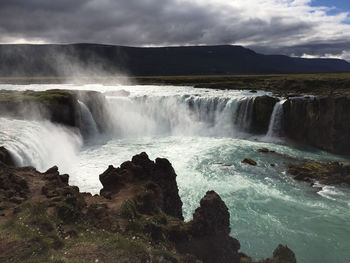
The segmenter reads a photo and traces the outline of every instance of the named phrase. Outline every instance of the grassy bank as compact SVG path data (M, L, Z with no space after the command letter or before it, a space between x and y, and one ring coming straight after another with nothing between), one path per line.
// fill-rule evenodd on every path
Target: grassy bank
M121 77L85 78L46 77L22 78L0 78L0 83L17 84L41 84L64 83L75 83L79 84L94 83L101 83L107 85L114 85L119 83L128 84L139 84L148 85L152 84L159 85L178 85L193 86L199 88L226 89L237 89L264 90L273 92L280 95L285 95L289 93L327 96L332 95L343 95L350 96L350 73L327 73L322 74L287 74L265 75L213 75L191 76L147 76Z

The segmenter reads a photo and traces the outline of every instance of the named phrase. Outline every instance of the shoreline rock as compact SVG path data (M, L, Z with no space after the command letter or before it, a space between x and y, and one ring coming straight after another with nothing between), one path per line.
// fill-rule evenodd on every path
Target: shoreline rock
M178 194L175 171L168 160L159 158L154 161L150 160L145 152L133 157L131 161L124 162L119 168L109 167L100 177L104 187L99 195L92 196L88 193L80 193L79 188L68 184L69 176L59 174L57 167L52 167L43 174L30 167L16 168L0 163L0 197L3 201L0 210L0 228L16 238L0 235L0 250L5 252L0 256L1 262L21 262L25 255L34 253L34 258L51 257L50 253L42 250L45 246L55 252L56 259L66 262L72 260L90 260L91 256L104 262L116 257L127 262L167 262L207 263L216 262L230 262L234 263L253 262L245 255L239 252L240 245L238 241L230 236L229 213L225 204L217 193L210 191L201 199L199 208L195 211L193 220L187 223L182 220L182 204ZM15 229L20 226L27 229L18 237ZM31 246L28 246L26 233L31 233ZM265 262L294 263L295 261L284 261L278 260ZM19 249L15 254L10 247L22 247L27 249ZM81 249L90 252L81 254Z
M9 166L15 166L15 162L11 154L5 147L1 146L0 147L0 164L1 162Z
M350 155L350 137L349 133L350 127L350 99L347 97L330 97L318 98L292 98L287 100L283 105L284 114L283 121L283 129L286 136L291 139L297 142L309 145L334 153L339 154Z
M344 184L350 186L350 163L341 163L337 162L329 163L324 163L312 161L303 162L296 164L292 164L288 163L284 165L287 167L287 172L292 175L293 175L293 179L300 181L311 182L317 181L322 184L331 185L335 185Z

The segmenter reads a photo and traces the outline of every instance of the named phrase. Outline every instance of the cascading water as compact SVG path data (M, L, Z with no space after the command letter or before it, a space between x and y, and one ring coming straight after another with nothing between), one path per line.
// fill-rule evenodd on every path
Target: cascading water
M195 96L154 96L152 97L144 96L142 97L112 97L108 99L110 110L115 128L116 134L122 137L146 135L190 135L223 136L232 136L234 133L234 126L233 119L236 109L237 99L223 98L206 98Z
M286 100L284 100L277 102L275 105L270 119L268 131L266 135L267 140L268 139L272 139L280 137L282 132L282 128L281 125L283 117L283 105Z
M249 98L243 97L245 98L240 99L239 104L238 102L237 110L235 114L235 123L241 131L245 132L249 132L251 127L253 110L254 101L255 97Z
M57 165L62 173L66 173L71 172L73 167L77 161L77 156L82 144L82 140L80 135L73 131L61 126L53 124L47 121L38 121L16 120L4 118L0 118L0 144L4 146L11 152L18 166L33 166L42 172L55 165Z
M98 135L99 132L98 131L97 125L89 109L84 103L79 100L78 101L81 112L81 121L80 128L81 132L85 138L92 138L97 135Z
M129 86L117 87L98 85L77 86L55 85L31 85L29 89L44 90L54 88L68 89L95 90L100 92L125 90L124 97L107 93L107 105L115 135L99 144L81 146L81 137L74 132L48 122L35 122L4 119L0 120L0 142L19 158L22 165L33 165L43 171L56 163L62 172L70 172L70 184L77 185L83 191L98 193L101 187L98 177L109 165L119 166L122 162L143 151L147 152L151 158L164 157L169 159L177 174L177 180L185 218L189 221L206 191L211 190L218 192L228 206L230 214L231 235L240 241L242 252L252 255L256 259L271 256L271 251L280 243L288 245L296 254L298 263L312 263L327 262L348 263L349 256L350 216L350 190L340 187L331 188L319 185L313 189L307 184L294 181L285 171L283 162L289 162L293 159L307 158L322 161L345 161L345 158L314 150L305 150L282 144L276 144L274 139L263 143L258 135L242 139L240 132L249 128L254 97L267 94L263 92L253 94L243 91L232 91L195 89L188 87L146 86ZM280 126L283 101L276 105L270 121L270 134L276 135ZM244 165L240 162L248 156L257 162L257 166ZM264 147L281 154L260 154L257 149ZM6 85L7 89L28 89L28 86L16 86ZM237 122L237 115L241 116Z

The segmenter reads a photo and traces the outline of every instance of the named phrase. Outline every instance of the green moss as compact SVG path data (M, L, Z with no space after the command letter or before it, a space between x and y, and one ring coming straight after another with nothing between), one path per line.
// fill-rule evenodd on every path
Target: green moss
M181 262L179 258L175 255L169 252L170 251L162 250L158 250L153 253L153 255L155 260L157 261L157 260L161 262L165 260L168 262L177 263Z
M124 201L119 211L121 217L125 218L126 219L133 219L141 217L137 211L137 207L134 201L132 200L128 200Z

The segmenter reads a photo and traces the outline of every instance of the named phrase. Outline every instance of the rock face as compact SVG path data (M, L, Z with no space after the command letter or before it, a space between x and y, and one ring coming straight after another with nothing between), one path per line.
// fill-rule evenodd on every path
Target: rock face
M197 208L194 214L189 231L192 236L188 241L177 244L178 249L184 253L191 253L204 262L217 262L223 263L228 262L232 263L236 262L240 262L241 255L237 252L240 248L240 243L235 239L229 236L230 231L229 220L230 216L227 208L225 204L217 193L213 191L208 191L205 196L201 199L199 208Z
M324 163L308 161L309 162L304 162L296 164L286 164L288 173L292 175L295 180L310 182L314 181L318 181L324 184L346 184L350 187L350 165L346 163L344 164L336 162L330 163Z
M79 105L78 100L82 101L86 105L97 125L99 132L105 132L110 130L110 125L109 114L105 106L106 104L105 98L101 93L93 91L81 91L59 90L50 90L46 91L0 91L0 115L14 118L29 119L46 119L51 121L57 123L72 127L82 129L82 111Z
M102 174L100 176L100 180L103 186L101 190L101 195L110 198L115 194L124 186L131 183L136 180L144 184L149 188L153 188L152 192L156 193L154 202L160 202L160 207L166 214L183 220L182 211L182 202L178 194L178 189L176 181L176 174L171 164L167 159L157 158L155 162L151 161L146 153L142 153L134 156L131 161L124 162L118 169L111 166ZM149 183L154 183L156 186L150 186Z
M258 165L257 164L256 161L252 160L254 159L249 158L245 158L242 162L244 164L248 164L254 166Z
M286 136L296 141L314 146L338 154L350 154L350 113L350 99L346 97L339 97L335 98L331 97L325 98L307 98L303 99L297 98L293 99L289 99L283 104L284 116L284 131Z
M251 130L254 133L262 134L266 134L266 133L268 129L271 116L272 113L275 105L279 100L276 98L270 96L264 95L266 96L260 96L255 98L254 100L252 117Z
M50 120L50 121L70 126L78 127L79 113L80 113L78 103L74 95L66 91L58 90L50 90L41 92L29 91L19 92L21 91L4 91L0 92L0 109L1 115L16 118L33 119L42 118Z
M0 149L0 164L1 162L3 163L10 166L14 166L15 164L15 163L10 153L5 147L1 146Z

